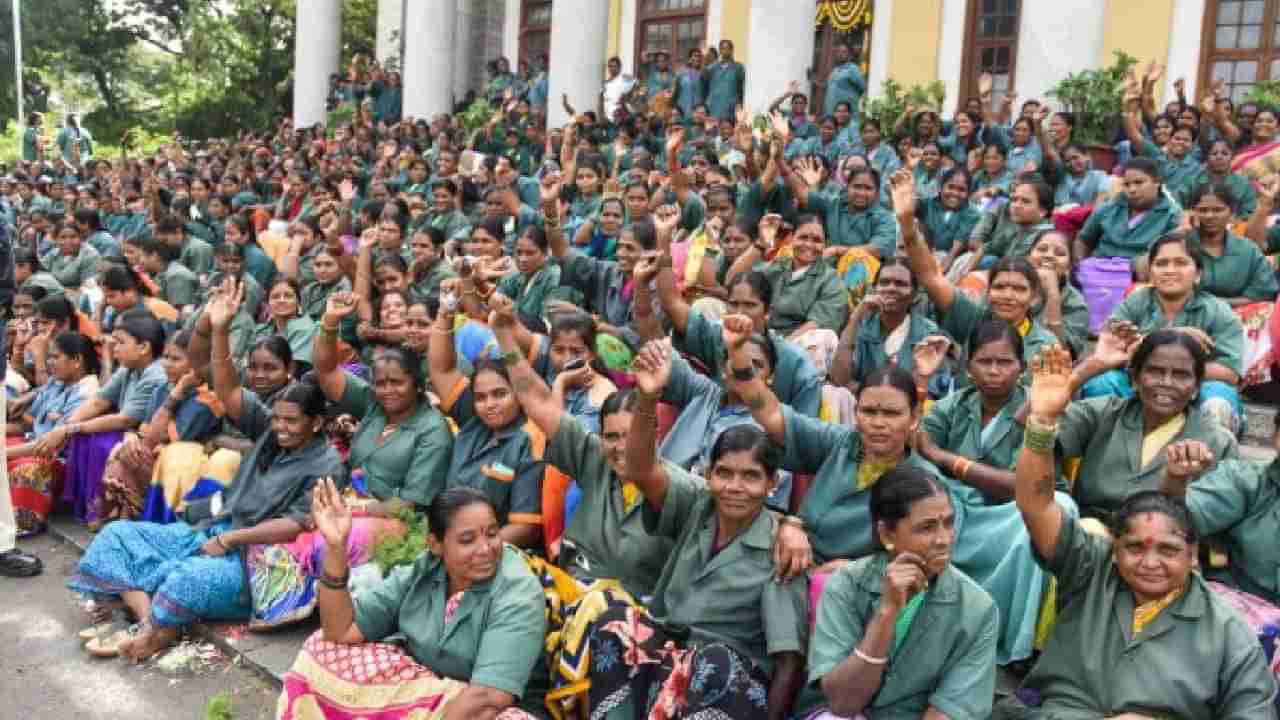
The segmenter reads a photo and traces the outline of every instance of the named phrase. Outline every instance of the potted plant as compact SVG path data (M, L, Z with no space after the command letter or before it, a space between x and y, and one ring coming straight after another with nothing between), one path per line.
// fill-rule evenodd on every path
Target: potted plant
M1106 68L1084 70L1069 74L1048 91L1047 95L1059 101L1065 111L1072 113L1075 119L1072 141L1088 148L1094 166L1108 173L1115 166L1116 154L1111 144L1122 113L1125 78L1137 62L1136 58L1117 50L1115 63Z

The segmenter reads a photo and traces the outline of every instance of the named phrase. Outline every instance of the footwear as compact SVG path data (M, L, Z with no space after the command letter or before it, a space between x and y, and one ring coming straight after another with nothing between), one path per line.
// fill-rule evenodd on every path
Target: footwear
M15 548L0 554L0 575L10 577L29 577L39 575L43 569L43 562L38 558Z
M106 635L113 629L114 624L110 622L104 622L81 630L78 634L79 639L83 642L87 642Z
M85 644L86 651L92 656L100 658L111 658L119 656L120 652L119 646L125 641L133 638L138 633L137 625L114 632L105 638L96 635Z

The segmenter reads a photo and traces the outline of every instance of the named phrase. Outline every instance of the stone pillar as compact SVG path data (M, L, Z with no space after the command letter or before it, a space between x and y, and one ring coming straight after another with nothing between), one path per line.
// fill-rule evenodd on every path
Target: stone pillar
M814 44L814 21L816 13L816 0L751 0L748 31L750 51L747 55L746 70L745 106L753 113L764 112L771 101L784 91L790 81L797 81L807 88L806 70L813 64Z
M297 0L297 25L295 49L295 77L293 119L295 127L311 126L326 121L326 100L328 96L330 76L338 72L341 55L341 22L342 12L340 0Z
M560 101L562 94L567 94L573 107L580 112L597 109L599 94L603 86L605 57L607 46L610 3L599 0L558 0L553 4L550 49L548 123L551 127L564 125L568 119Z
M454 41L454 71L452 85L452 91L455 97L462 98L472 83L472 79L477 76L473 63L472 53L473 41L473 27L477 14L474 0L457 0L457 6ZM481 65L479 76L485 75ZM511 67L514 72L516 66L513 60Z
M456 20L457 0L414 0L406 5L403 27L406 39L403 74L404 86L404 100L403 111L406 118L429 118L434 114L451 111L454 77Z
M403 28L403 19L404 0L378 0L376 27L376 48L375 53L377 60L385 66L389 65L389 60L395 61L392 65L399 68L401 59L401 40Z

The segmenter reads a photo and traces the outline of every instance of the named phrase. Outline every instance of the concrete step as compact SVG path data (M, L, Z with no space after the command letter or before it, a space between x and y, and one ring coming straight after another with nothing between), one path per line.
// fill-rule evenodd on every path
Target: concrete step
M222 650L232 662L245 666L279 688L282 684L283 675L293 663L306 638L318 628L318 617L314 615L308 621L271 632L249 632L246 623L224 622L198 622L191 627L192 634ZM56 516L50 522L49 531L52 537L76 549L82 554L95 536L85 527L68 516Z

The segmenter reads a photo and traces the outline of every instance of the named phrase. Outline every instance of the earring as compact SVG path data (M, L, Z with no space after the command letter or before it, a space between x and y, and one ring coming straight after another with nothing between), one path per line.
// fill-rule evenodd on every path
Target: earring
M893 543L885 543L884 548L886 551L891 553L894 552L895 547Z

